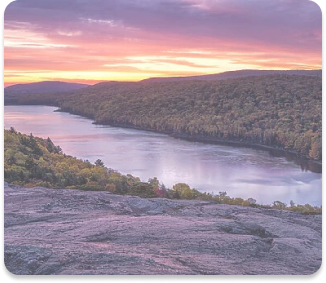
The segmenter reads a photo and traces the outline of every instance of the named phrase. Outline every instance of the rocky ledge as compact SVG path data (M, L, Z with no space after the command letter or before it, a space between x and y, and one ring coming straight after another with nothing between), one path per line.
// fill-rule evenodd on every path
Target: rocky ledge
M5 263L8 270L15 274L313 274L319 269L322 259L322 215L310 216L286 211L225 205L207 201L155 199L143 199L138 197L114 195L107 192L87 192L75 190L58 190L42 188L24 188L4 183L4 221Z

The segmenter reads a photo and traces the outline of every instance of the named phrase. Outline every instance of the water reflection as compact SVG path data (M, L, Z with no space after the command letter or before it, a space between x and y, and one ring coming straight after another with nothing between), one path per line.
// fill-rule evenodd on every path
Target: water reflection
M287 161L293 162L298 165L301 169L303 171L310 171L316 173L322 173L322 165L321 163L317 163L309 160L298 157L296 154L282 151L280 150L274 150L273 149L269 150L269 152L272 157L285 157Z
M284 157L278 152L269 152L247 148L238 148L227 146L206 144L177 139L161 134L92 124L92 121L81 117L60 112L53 112L54 107L36 106L5 106L5 127L8 128L12 126L24 133L32 133L36 136L49 137L68 154L93 162L99 158L108 166L125 174L129 173L139 177L145 181L155 176L168 187L172 187L176 182L184 182L201 191L217 193L221 191L227 191L229 196L246 198L253 197L260 203L268 204L275 200L279 200L288 203L292 200L300 204L309 203L315 205L321 205L321 195L322 185L321 174L310 172L305 169L315 165L308 163L300 168L293 156L288 155Z

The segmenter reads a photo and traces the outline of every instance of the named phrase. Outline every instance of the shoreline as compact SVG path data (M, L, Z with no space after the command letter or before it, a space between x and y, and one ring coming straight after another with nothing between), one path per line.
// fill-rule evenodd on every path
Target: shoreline
M81 116L94 121L93 124L96 125L105 125L113 127L118 127L151 132L168 135L169 136L177 139L186 140L192 142L198 142L206 144L211 144L228 146L236 148L250 148L256 150L262 150L268 152L271 156L276 157L282 157L286 158L286 160L294 162L296 165L300 166L302 170L308 170L314 173L322 173L322 160L317 160L309 159L308 157L302 156L293 151L286 150L281 148L273 147L270 146L239 141L225 140L217 138L212 137L198 136L192 136L190 135L177 133L158 131L152 129L148 129L135 126L116 123L100 123L94 120L93 118L84 116L79 114L75 114L69 111L60 110L58 111L55 112L63 112Z
M303 171L310 171L314 173L322 174L322 160L317 160L311 159L305 156L300 155L296 152L280 148L265 145L261 144L251 143L241 141L227 140L222 139L213 137L199 136L192 136L187 134L175 133L168 131L159 131L148 128L145 128L132 125L128 125L120 123L98 122L93 117L82 114L72 111L69 109L63 109L59 106L55 105L36 104L34 105L40 106L44 106L57 107L57 109L52 112L63 112L83 117L87 119L93 120L92 124L97 125L103 125L114 127L118 127L139 130L151 132L168 135L169 136L178 139L186 140L192 142L199 142L207 144L211 144L222 145L240 148L251 148L255 150L260 150L267 151L271 156L276 157L282 157L286 158L286 160L294 162L296 165L300 166ZM5 104L5 106L18 106L24 106L24 104Z

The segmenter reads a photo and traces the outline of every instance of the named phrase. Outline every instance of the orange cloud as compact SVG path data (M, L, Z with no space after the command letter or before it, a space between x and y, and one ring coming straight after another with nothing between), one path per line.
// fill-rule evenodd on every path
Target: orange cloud
M11 3L6 10L4 28L4 62L5 84L45 80L86 81L91 83L106 80L138 80L153 76L173 76L196 75L243 69L320 69L322 65L321 50L321 12L313 2L306 0L245 1L231 0L208 1L198 0L161 0L146 2L139 0L104 1L100 0L79 1L73 0L66 1L60 0L52 1L18 0Z

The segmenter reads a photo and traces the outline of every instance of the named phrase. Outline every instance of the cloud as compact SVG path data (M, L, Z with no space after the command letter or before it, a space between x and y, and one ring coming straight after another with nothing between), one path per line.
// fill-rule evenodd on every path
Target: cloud
M59 29L66 29L79 34L80 29L85 29L87 34L94 33L93 39L101 36L108 39L110 35L122 37L134 37L136 33L140 38L149 35L157 40L163 37L167 38L177 36L196 38L200 39L209 38L216 42L233 42L240 43L244 41L254 44L258 43L297 48L301 46L315 48L320 47L321 39L321 15L320 11L313 2L306 0L249 0L245 1L231 0L219 0L215 1L193 0L174 1L165 0L137 1L122 0L118 1L96 0L89 1L71 0L65 1L19 0L14 2L7 8L5 16L5 25L19 20L33 25L34 29L49 35Z
M320 10L316 4L307 0L176 0L60 0L53 1L35 0L16 0L8 6L5 13L5 55L6 59L5 70L14 68L14 59L18 62L28 56L31 63L26 63L26 67L32 68L33 55L39 67L41 60L46 64L49 55L55 56L57 61L62 61L62 68L71 68L70 64L65 64L63 60L74 61L76 66L99 71L108 60L117 60L116 64L131 66L126 58L141 56L166 57L166 62L159 61L160 69L164 64L170 68L175 62L178 71L184 62L184 72L196 72L194 64L201 65L197 73L202 73L206 67L206 72L219 72L224 70L220 67L215 68L204 58L225 61L224 69L250 67L294 68L299 65L321 67L321 50L322 18ZM143 63L142 67L136 69L142 70L147 67ZM232 61L228 56L232 53L237 55L232 55ZM154 65L148 69L155 71ZM260 58L258 54L263 54L264 58ZM16 51L23 48L23 52ZM19 57L12 57L15 53Z

